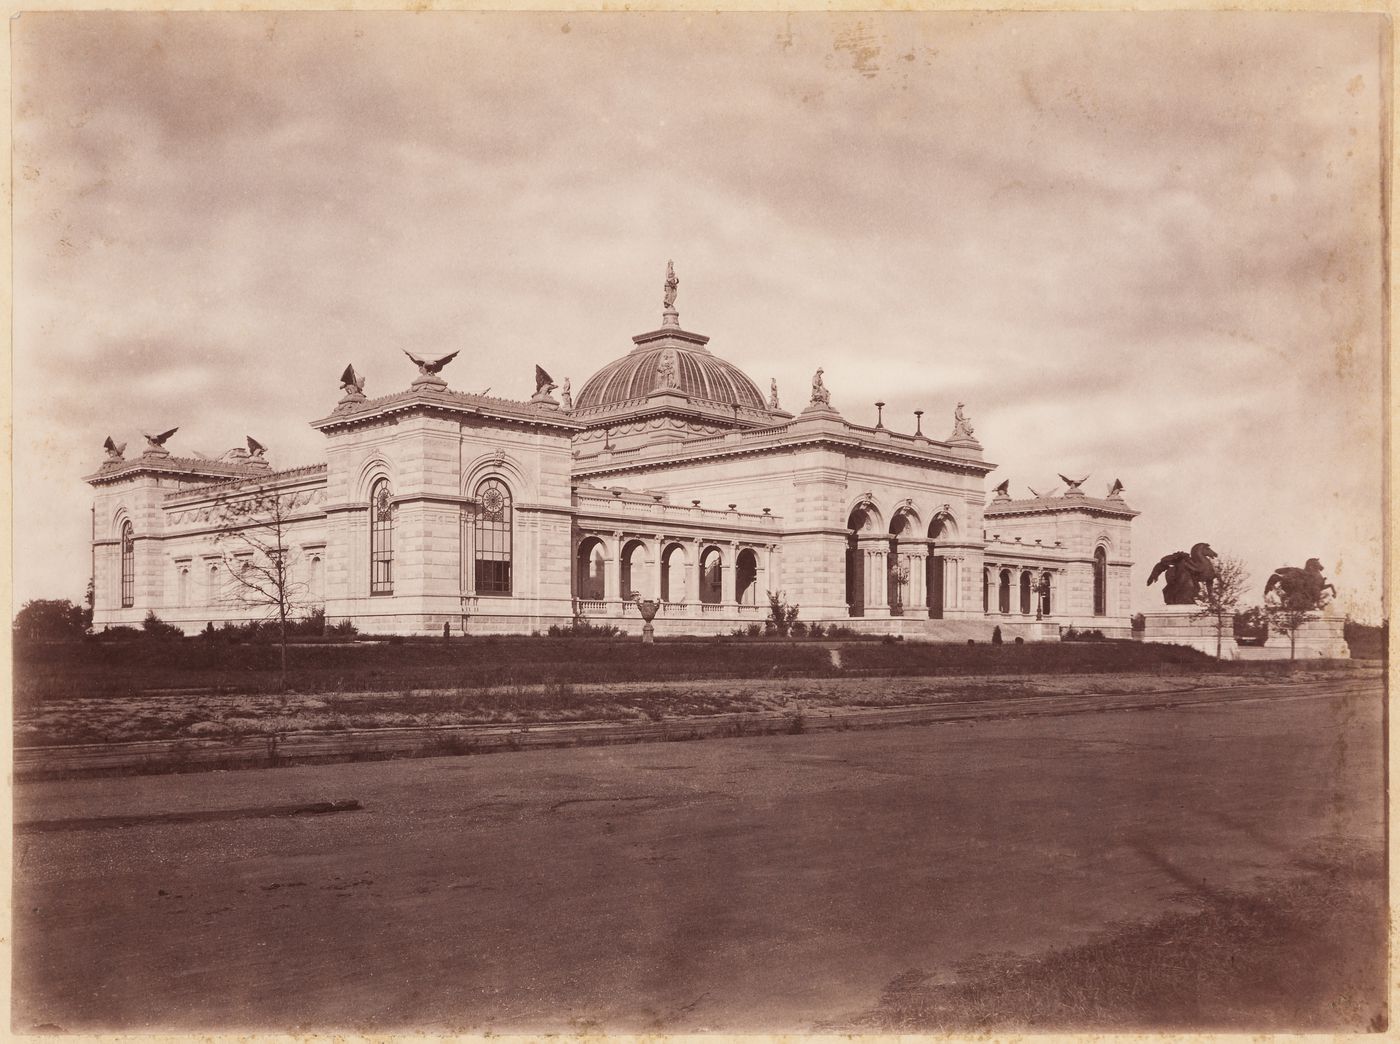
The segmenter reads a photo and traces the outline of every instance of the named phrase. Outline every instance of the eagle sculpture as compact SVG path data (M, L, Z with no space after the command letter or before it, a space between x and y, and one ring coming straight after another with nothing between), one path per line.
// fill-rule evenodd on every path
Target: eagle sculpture
M162 450L166 441L168 441L179 429L176 427L154 436L148 433L142 432L143 436L146 440L148 445L148 449L158 450Z
M431 361L423 359L403 349L405 355L419 368L420 376L437 376L443 368L457 356L460 350Z
M1120 497L1125 488L1121 480L1115 479L1108 493L1108 498L1116 498Z
M1286 608L1307 610L1321 608L1323 603L1323 591L1330 590L1334 598L1337 590L1325 577L1320 559L1310 558L1303 569L1292 567L1278 567L1266 581L1265 592L1266 599L1275 589L1279 591L1278 599Z
M127 443L115 443L112 437L108 436L104 443L104 448L109 459L114 460L122 460Z
M552 378L540 365L535 364L536 395L540 395L547 394L558 387Z
M1087 475L1077 480L1071 479L1060 473L1059 477L1067 486L1067 493L1072 493L1078 490L1082 484L1086 481L1089 476Z
M1002 482L994 488L993 492L1000 497L1009 497L1009 479Z
M363 394L365 378L356 374L352 363L346 367L340 378L341 389L348 394Z
M1218 574L1214 562L1218 556L1207 543L1201 542L1193 545L1190 552L1179 551L1165 556L1154 566L1147 581L1148 586L1153 585L1159 576L1164 576L1163 602L1168 605L1193 605L1202 584L1209 593L1213 588L1213 582Z
M245 436L247 446L250 456L256 458L262 458L266 451L266 447L251 436Z

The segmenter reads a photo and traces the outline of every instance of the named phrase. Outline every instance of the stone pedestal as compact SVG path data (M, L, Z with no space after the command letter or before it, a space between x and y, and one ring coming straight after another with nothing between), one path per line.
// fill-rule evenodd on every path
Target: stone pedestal
M1165 605L1143 613L1145 624L1142 641L1184 645L1197 649L1212 656L1216 654L1216 620L1211 617L1193 619L1198 610L1195 605ZM1222 657L1230 658L1235 645L1232 622L1227 619L1220 643Z
M1307 622L1298 629L1293 647L1293 656L1298 660L1318 658L1350 658L1350 651L1344 637L1344 617L1325 614ZM1265 648L1269 650L1278 658L1287 658L1290 654L1290 641L1288 635L1271 630Z

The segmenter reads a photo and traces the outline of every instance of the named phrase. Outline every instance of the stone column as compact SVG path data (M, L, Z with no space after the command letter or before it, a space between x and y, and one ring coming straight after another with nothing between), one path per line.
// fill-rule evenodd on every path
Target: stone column
M648 587L648 592L644 597L649 597L659 602L661 598L662 558L665 543L664 536L658 535L651 541L653 564L653 571L651 581Z
M927 615L927 545L917 547L910 556L909 609L921 615Z
M943 572L944 582L944 611L961 608L960 586L961 582L961 571L960 566L962 559L956 556L945 556Z
M621 572L621 533L612 534L611 553L605 560L603 568L604 580L604 588L603 594L605 603L616 603L620 600Z
M866 608L887 609L889 604L888 595L889 578L887 560L887 549L882 547L873 547L868 551L867 566L867 575L868 579Z

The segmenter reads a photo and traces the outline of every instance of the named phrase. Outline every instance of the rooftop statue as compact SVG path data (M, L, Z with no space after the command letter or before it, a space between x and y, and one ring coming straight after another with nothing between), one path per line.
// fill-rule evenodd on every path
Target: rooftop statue
M154 436L148 433L142 433L147 443L146 453L153 453L168 454L164 447L165 443L178 431L177 427Z
M963 413L964 402L958 402L954 413L954 428L948 441L969 440L974 440L974 430L969 418Z
M667 311L674 309L679 281L674 272L673 262L668 260L667 274L663 290L663 301L664 307Z
M441 370L458 355L460 351L456 351L432 361L425 360L404 349L404 353L418 367L420 378L435 378L439 381L443 380L439 376Z
M1108 493L1108 498L1113 499L1121 499L1125 487L1121 481L1116 478Z
M775 411L780 409L777 384L776 379L770 379L770 392L768 408Z
M563 410L568 411L574 410L571 391L571 382L570 378L566 377L561 390L561 405Z
M1086 481L1089 476L1085 476L1077 480L1071 479L1060 473L1059 477L1067 486L1066 495L1083 495L1081 488L1082 484Z
M1160 576L1164 576L1163 602L1168 605L1193 605L1202 584L1207 591L1211 590L1217 571L1213 560L1218 557L1207 543L1201 542L1193 545L1190 552L1179 551L1163 557L1153 568L1146 583L1150 587Z
M256 459L263 459L267 448L251 436L245 436L249 457Z
M347 397L363 397L365 378L356 374L352 363L346 367L340 378L340 387Z
M119 461L123 460L126 443L116 443L109 435L104 442L104 447L109 461Z
M811 391L811 405L829 405L830 399L830 394L823 381L824 370L818 367L812 380Z
M1009 499L1009 480L1005 480L995 487L993 491L997 499Z
M1266 597L1275 590L1279 590L1279 599L1285 607L1292 609L1317 609L1323 606L1323 591L1329 590L1334 598L1337 590L1326 578L1319 558L1310 558L1303 569L1287 566L1276 569L1267 580L1265 588Z
M536 364L535 368L536 396L547 395L550 391L555 390L558 386L551 377L540 365Z

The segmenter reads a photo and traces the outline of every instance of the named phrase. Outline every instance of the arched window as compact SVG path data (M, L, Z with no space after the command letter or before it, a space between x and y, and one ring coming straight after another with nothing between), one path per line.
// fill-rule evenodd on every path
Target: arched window
M190 569L186 566L180 566L178 569L178 605L183 608L189 604L189 585Z
M121 607L126 608L134 606L134 536L132 523L128 520L122 524L120 550L121 560Z
M478 507L474 524L475 574L475 590L479 595L510 595L512 591L512 503L509 489L498 479L488 478L478 486L476 496Z
M990 611L990 593L992 585L992 573L984 568L983 587L983 608L985 613Z
M1107 573L1106 550L1100 545L1094 552L1093 567L1094 616L1106 616L1107 600Z
M684 603L687 598L687 587L686 582L687 568L684 549L678 544L672 544L663 552L661 580L661 595L663 602Z
M1011 611L1011 590L1012 580L1010 570L1002 570L999 577L999 593L998 604L1000 613L1008 615Z
M309 571L308 586L309 600L314 604L318 605L324 602L324 593L323 564L320 555L312 555L309 562Z
M371 574L370 595L391 595L393 590L393 508L388 480L380 479L371 487L370 506L370 560Z
M630 541L623 549L621 558L620 575L620 596L624 601L639 597L650 597L647 573L646 551L645 546L641 541Z
M576 597L585 601L602 601L605 597L605 588L606 550L601 540L595 537L588 537L581 542L576 553Z
M744 549L739 552L736 562L736 600L739 604L752 605L757 603L756 595L757 589L758 565L756 553L751 549Z
M1030 572L1022 571L1020 575L1020 613L1029 614L1032 610L1032 578Z
M1039 612L1041 616L1052 616L1052 599L1053 581L1050 572L1044 572L1040 577L1038 586Z

